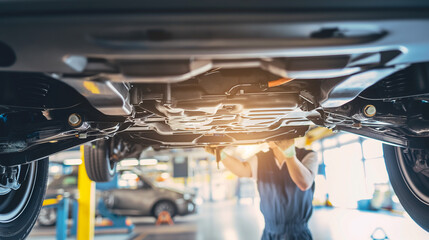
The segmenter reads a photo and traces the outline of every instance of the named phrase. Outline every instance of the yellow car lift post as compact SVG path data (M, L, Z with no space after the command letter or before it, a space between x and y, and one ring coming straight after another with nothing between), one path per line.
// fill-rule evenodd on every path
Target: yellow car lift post
M84 148L83 144L80 148L82 162L79 167L78 172L78 189L79 193L78 206L78 220L77 235L77 239L82 240L94 240L94 232L95 210L96 205L95 202L96 190L95 186L95 182L91 181L87 175L85 165L84 152Z

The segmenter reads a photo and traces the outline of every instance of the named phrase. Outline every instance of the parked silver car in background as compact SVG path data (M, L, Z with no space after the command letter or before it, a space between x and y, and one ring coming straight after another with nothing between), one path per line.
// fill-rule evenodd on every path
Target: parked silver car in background
M193 193L171 188L159 187L148 178L144 176L141 172L136 169L131 170L124 170L120 172L120 181L125 185L117 189L108 190L102 193L102 197L108 209L114 213L119 215L132 216L154 216L156 219L162 211L167 211L171 217L178 215L185 215L195 213L196 209L195 196Z

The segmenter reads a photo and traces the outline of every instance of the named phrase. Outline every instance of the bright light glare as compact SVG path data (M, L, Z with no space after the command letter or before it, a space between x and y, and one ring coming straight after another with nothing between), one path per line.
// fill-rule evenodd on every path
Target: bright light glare
M64 161L64 165L78 165L82 164L82 160L80 159L65 159Z
M123 166L136 166L140 163L139 162L138 160L131 159L129 160L124 160L120 162L120 165Z
M234 155L243 159L247 159L253 156L258 153L258 152L263 151L269 148L267 143L264 144L252 145L241 145L237 147L234 153Z
M203 198L199 197L197 199L196 197L195 203L198 205L200 205L204 203L204 202Z
M143 159L141 160L140 161L140 165L146 166L149 165L155 165L159 162L158 161L157 159Z

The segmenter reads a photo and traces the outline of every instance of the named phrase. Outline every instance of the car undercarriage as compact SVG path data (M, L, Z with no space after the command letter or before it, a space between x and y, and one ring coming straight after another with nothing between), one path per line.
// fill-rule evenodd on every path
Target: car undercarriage
M272 16L263 24L250 24L245 20L226 17L205 22L198 16L170 25L156 19L135 17L125 30L114 25L108 29L102 29L94 18L85 18L79 21L86 21L85 29L78 29L82 22L64 18L62 28L52 29L54 19L44 18L30 25L39 30L27 52L19 52L12 46L28 43L15 41L22 33L30 30L17 21L11 20L8 25L18 24L22 31L18 35L10 34L2 40L3 68L9 70L1 72L3 93L1 99L3 125L0 162L4 165L14 165L42 158L54 152L100 138L116 136L131 145L135 143L156 148L257 143L280 138L291 138L304 135L309 126L315 125L353 132L402 146L427 146L424 138L429 132L426 113L428 86L428 66L415 48L429 47L424 45L426 34L409 33L409 43L393 33L428 24L426 20L362 22L341 22L281 24L282 16ZM58 32L57 45L43 46L49 37L48 31ZM46 56L41 62L32 59L42 48ZM232 22L226 27L218 27L228 20ZM75 47L86 48L80 55ZM72 41L63 36L75 35ZM189 22L200 22L196 26Z
M428 147L429 125L429 45L427 29L429 22L426 8L403 11L396 9L383 11L331 10L329 14L315 10L265 14L253 10L239 14L211 11L188 14L184 12L118 13L91 13L82 11L74 15L72 7L61 15L47 8L43 14L20 12L2 12L0 47L0 165L6 181L19 184L19 166L45 158L51 154L82 144L100 140L109 142L101 146L109 150L109 160L112 164L130 156L138 157L145 148L151 147L155 149L252 144L303 136L311 126L321 126L354 133L380 140L393 145L422 151L410 164L420 163ZM427 159L422 161L418 173L429 178ZM0 188L11 189L11 185L1 183Z

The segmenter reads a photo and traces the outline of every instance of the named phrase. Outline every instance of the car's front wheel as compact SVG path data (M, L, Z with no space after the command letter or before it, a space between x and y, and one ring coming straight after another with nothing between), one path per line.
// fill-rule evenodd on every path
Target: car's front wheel
M48 172L48 158L19 166L6 168L2 167L0 177L1 181L0 188L0 239L5 240L18 240L25 239L33 227L42 206L43 201L46 188ZM6 181L10 183L14 178L16 181L12 181L14 184L10 185Z
M425 150L411 149L390 146L385 144L383 147L386 166L392 186L403 207L413 219L414 221L427 231L429 231L429 169L426 167L429 163L429 152Z
M162 212L168 212L171 218L173 218L176 214L176 209L175 205L172 202L164 200L159 202L154 206L153 213L154 217L157 219L161 213Z

